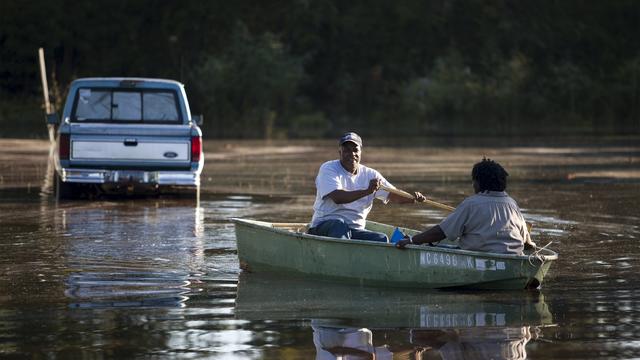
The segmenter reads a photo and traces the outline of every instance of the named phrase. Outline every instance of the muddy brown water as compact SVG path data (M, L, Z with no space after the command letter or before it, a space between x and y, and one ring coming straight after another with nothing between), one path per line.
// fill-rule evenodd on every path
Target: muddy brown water
M315 176L319 163L336 157L337 145L326 141L268 142L252 141L206 141L206 165L199 199L171 197L117 198L57 202L52 196L48 141L0 139L0 358L166 358L295 359L372 358L392 359L529 358L537 359L640 358L640 281L637 274L640 263L640 142L635 138L615 138L520 142L498 145L491 141L458 141L452 144L425 141L413 144L365 143L363 163L375 167L400 189L421 191L433 199L453 206L471 193L469 168L484 155L500 161L510 173L509 193L518 201L532 227L535 240L561 254L540 291L483 292L369 288L291 277L241 273L238 267L232 216L301 223L310 220ZM446 213L423 205L400 206L375 204L370 219L420 229L438 222Z

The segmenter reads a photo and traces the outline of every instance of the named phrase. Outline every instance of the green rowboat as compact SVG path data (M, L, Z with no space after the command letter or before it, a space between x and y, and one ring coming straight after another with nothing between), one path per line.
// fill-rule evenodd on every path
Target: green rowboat
M335 281L356 283L364 285L423 288L531 289L539 288L553 261L559 257L554 251L544 248L524 256L471 251L458 249L451 243L437 246L409 245L403 250L396 249L393 244L359 240L340 239L306 234L306 223L274 223L244 219L234 219L239 260L241 269L250 272L265 272L298 273ZM390 237L396 227L368 220L366 229L385 233ZM406 234L418 234L417 230L401 229Z

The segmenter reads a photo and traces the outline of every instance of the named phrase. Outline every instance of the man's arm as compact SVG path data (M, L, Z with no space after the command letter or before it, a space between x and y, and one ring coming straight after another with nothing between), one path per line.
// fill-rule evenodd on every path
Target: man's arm
M335 190L324 196L323 198L329 198L337 204L341 204L350 203L364 197L374 193L379 189L380 185L380 179L372 179L369 184L369 187L366 189L350 191L342 190L341 189Z
M446 238L445 234L442 230L439 225L435 225L429 229L419 234L414 236L410 239L404 239L397 242L396 245L397 248L402 249L409 244L420 244L437 242L442 240Z

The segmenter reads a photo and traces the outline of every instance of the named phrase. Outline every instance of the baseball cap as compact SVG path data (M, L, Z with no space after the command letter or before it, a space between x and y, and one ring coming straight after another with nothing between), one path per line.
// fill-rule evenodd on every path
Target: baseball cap
M362 147L362 140L360 136L354 132L348 132L344 134L343 134L339 141L339 145L341 145L346 142L350 141L355 143L356 144L360 147Z

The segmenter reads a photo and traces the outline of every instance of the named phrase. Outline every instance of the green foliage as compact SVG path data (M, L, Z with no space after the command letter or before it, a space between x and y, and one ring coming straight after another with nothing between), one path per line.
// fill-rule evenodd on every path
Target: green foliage
M528 61L523 55L517 54L507 62L503 63L489 75L481 76L473 72L470 67L464 63L459 53L453 52L447 56L436 60L433 69L427 72L427 76L411 80L402 89L403 109L406 116L421 119L415 128L427 133L463 134L490 134L513 131L509 128L510 122L519 118L521 110L527 106L526 98L523 94L530 79Z
M289 131L289 136L296 138L314 138L321 137L329 133L330 129L330 124L327 118L321 113L317 112L315 113L306 113L295 116L290 120L291 124Z
M38 105L37 101L22 101L14 99L10 101L0 99L0 134L0 138L44 138L48 136L45 122L44 111ZM11 121L2 122L2 119L10 119Z
M619 133L640 133L640 57L635 36L640 18L640 5L634 0L605 1L411 0L396 2L384 0L354 1L327 0L225 1L186 0L179 2L154 0L36 1L5 0L0 2L0 116L2 127L25 114L9 103L37 103L41 94L36 55L38 46L45 47L50 75L55 74L62 98L67 84L78 76L141 76L171 78L185 82L193 111L206 115L205 134L210 137L310 137L331 136L351 128L368 136L389 136L446 134Z
M229 46L219 55L209 57L194 71L191 83L195 85L201 98L200 105L213 120L205 130L209 134L219 137L228 137L240 134L245 137L268 137L285 123L303 75L301 60L288 54L281 41L270 32L257 37L252 36L244 24L238 23L232 35Z
M612 85L610 86L612 107L615 111L615 118L619 120L615 127L627 132L637 132L640 125L640 53L635 56L625 61L616 72L613 76ZM627 115L630 121L619 121L625 119Z

